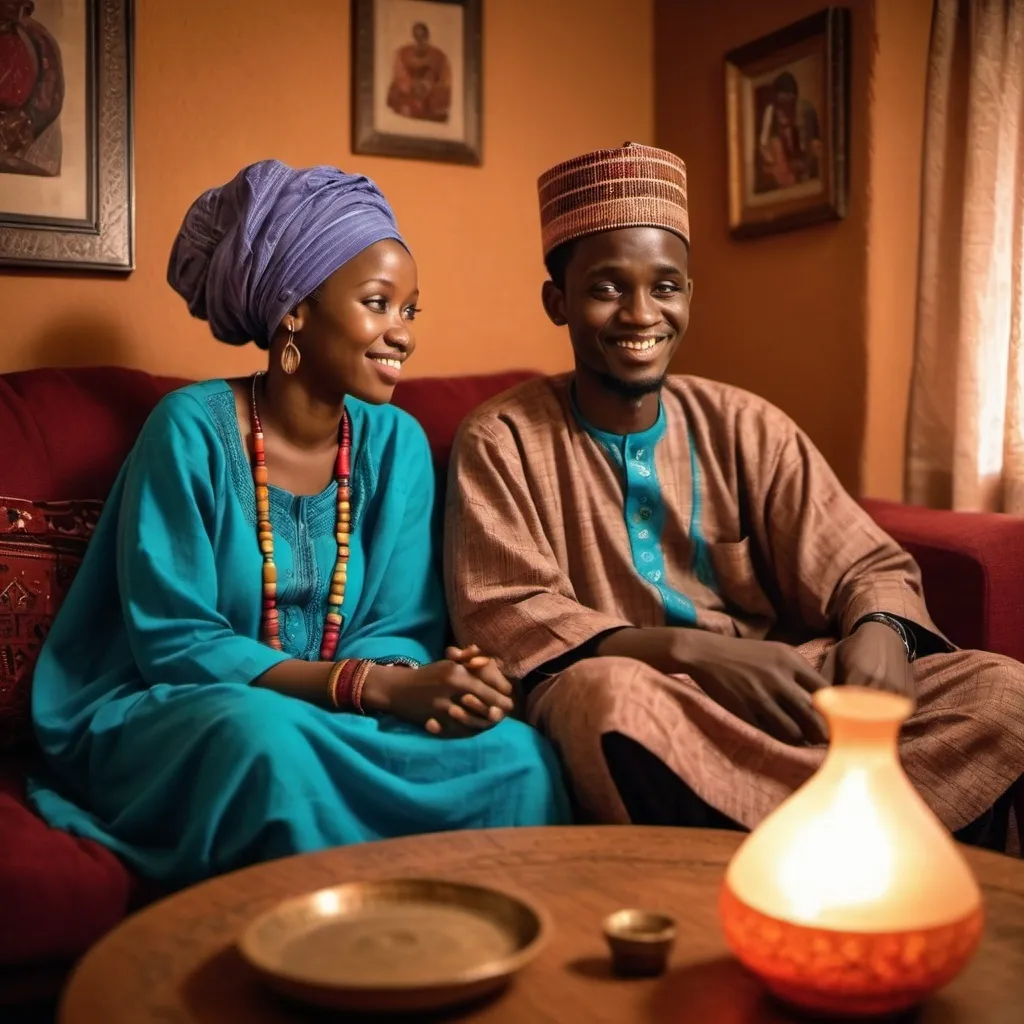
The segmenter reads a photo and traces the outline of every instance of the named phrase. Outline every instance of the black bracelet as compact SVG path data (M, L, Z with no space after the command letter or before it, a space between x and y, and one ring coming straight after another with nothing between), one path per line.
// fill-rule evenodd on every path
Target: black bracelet
M885 625L897 633L902 641L906 652L907 660L910 664L916 660L916 639L898 619L891 615L877 611L864 616L855 624L851 633L856 631L860 626L867 622L875 622Z

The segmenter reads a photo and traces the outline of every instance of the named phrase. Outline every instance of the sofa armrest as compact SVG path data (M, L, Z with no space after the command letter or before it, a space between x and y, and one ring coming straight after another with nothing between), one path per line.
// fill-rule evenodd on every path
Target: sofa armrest
M1024 661L1024 518L995 514L933 510L887 502L871 500L862 503L873 519L913 556L921 568L926 599L935 622L956 645L965 648L996 652Z

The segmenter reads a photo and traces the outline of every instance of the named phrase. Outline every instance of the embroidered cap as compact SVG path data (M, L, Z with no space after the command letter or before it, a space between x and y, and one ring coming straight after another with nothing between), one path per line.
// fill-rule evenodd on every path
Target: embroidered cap
M622 148L600 150L571 159L548 170L538 179L543 251L545 256L561 244L586 235L622 227L658 227L673 231L689 244L686 173L685 164L678 156L664 150L628 142Z

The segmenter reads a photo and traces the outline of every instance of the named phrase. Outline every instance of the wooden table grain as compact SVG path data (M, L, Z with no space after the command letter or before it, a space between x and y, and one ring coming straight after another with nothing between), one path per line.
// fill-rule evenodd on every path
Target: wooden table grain
M72 976L58 1012L61 1024L298 1024L340 1019L337 1015L292 1005L271 994L255 978L236 950L236 939L255 917L285 897L344 882L387 877L433 877L495 885L544 904L552 916L555 931L545 951L501 994L488 1002L426 1019L494 1024L608 1024L690 1022L702 1024L779 1024L802 1019L773 1003L727 953L717 918L717 894L725 868L741 837L731 832L638 827L566 827L437 834L338 849L267 863L198 885L154 905L125 922L90 951ZM987 907L987 929L980 952L960 978L911 1017L918 1024L1017 1024L1024 1008L1024 862L969 849L968 856L983 886ZM623 980L612 975L599 924L616 909L634 906L670 913L678 920L678 939L667 973L657 979Z

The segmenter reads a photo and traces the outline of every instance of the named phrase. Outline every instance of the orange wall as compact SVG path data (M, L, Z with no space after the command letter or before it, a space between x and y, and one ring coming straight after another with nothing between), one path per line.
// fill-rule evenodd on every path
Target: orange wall
M928 54L933 0L878 0L876 7L877 50L873 72L873 107L869 193L868 311L866 346L868 403L862 459L861 488L866 495L895 499L902 498L905 460L905 436L914 343L919 246L922 163Z
M251 345L240 351L213 341L205 325L192 320L164 279L168 251L187 206L202 189L225 181L247 162L273 155L299 166L323 161L373 176L389 197L420 264L423 310L411 372L422 376L530 366L553 372L570 366L568 343L542 314L538 293L543 277L535 194L535 178L547 166L589 148L653 138L652 0L515 0L484 0L485 163L481 169L350 155L349 4L335 0L282 5L278 0L137 2L136 105L137 270L126 279L0 271L0 307L5 315L0 371L47 365L115 363L188 376L212 376L250 371L262 357Z
M759 393L784 409L809 433L848 488L859 489L862 445L867 406L865 351L867 305L869 76L872 56L873 0L847 0L852 10L852 83L849 211L845 220L745 241L732 241L727 228L727 177L723 59L726 52L823 8L822 0L718 0L714 3L681 4L674 0L655 0L656 48L656 137L659 144L677 152L687 162L695 287L691 324L678 369L726 381Z
M787 411L815 440L846 485L857 493L898 499L902 492L906 417L913 349L920 222L920 186L926 76L932 0L852 0L851 170L849 212L845 221L747 241L731 241L727 231L727 175L722 63L725 52L820 9L821 0L722 0L709 4L680 5L672 0L656 0L656 135L659 143L683 155L689 169L695 291L692 325L678 368L732 382L763 394Z

